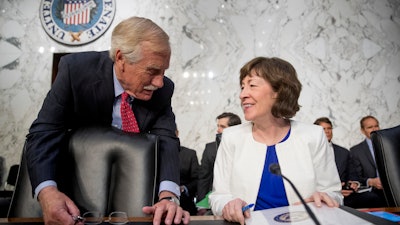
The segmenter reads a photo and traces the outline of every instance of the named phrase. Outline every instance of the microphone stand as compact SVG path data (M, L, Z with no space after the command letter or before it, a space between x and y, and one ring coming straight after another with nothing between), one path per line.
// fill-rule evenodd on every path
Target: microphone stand
M297 189L291 181L285 176L281 173L280 167L278 164L274 163L275 164L270 164L269 169L272 174L280 176L286 180L291 185L297 196L298 196L306 210L309 215L316 225L321 225L315 215L306 203L301 195Z

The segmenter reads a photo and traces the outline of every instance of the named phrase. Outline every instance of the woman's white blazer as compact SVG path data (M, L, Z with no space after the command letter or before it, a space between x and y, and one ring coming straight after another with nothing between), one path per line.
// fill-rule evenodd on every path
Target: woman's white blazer
M221 215L224 205L228 202L236 198L241 198L249 204L256 202L267 152L267 146L254 140L252 133L252 123L248 122L243 124L234 126L224 129L220 146L217 153L214 170L213 190L209 197L209 201L214 215ZM344 203L341 193L341 184L337 170L334 157L334 153L328 146L328 142L321 126L303 123L291 120L291 131L290 135L286 141L276 144L276 152L281 170L282 174L291 180L300 192L303 198L307 198L316 192L325 192L340 204ZM287 196L289 205L300 201L292 188L288 182L284 180L284 186Z

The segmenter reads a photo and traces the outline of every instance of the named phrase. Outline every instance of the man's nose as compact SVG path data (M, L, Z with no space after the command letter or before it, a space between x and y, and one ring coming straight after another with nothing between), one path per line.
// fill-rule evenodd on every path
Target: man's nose
M151 84L156 87L159 88L163 87L164 83L163 82L164 75L157 75L159 76L155 76L152 80Z
M219 134L222 133L223 129L223 128L218 127L217 130L218 135Z

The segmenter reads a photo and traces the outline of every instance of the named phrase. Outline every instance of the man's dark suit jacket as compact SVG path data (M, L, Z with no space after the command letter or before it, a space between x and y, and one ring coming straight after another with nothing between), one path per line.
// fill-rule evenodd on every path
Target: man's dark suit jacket
M364 141L350 148L350 153L352 161L353 170L353 174L359 178L350 177L350 180L358 180L363 186L367 186L367 179L377 177L376 169L376 165L369 148L367 143L365 139ZM345 198L345 205L355 208L364 208L383 207L387 207L386 201L382 190L376 189L372 189L372 192L356 193L352 194Z
M190 212L191 215L197 215L197 210L194 199L196 197L198 181L199 164L197 156L195 150L191 149L181 146L180 155L179 153L180 159L180 184L186 186L189 195L187 196L183 192L181 195L181 207L186 210Z
M76 128L88 125L98 125L111 126L112 120L113 104L115 99L113 79L113 63L107 52L84 52L86 53L70 54L61 58L56 79L46 97L37 118L31 126L27 136L26 149L27 162L33 190L42 182L48 180L63 181L57 178L57 166L68 139L68 133ZM179 159L179 140L175 134L176 127L174 115L171 106L171 99L174 88L173 82L164 76L164 86L153 93L151 100L143 101L137 99L133 100L133 109L141 132L159 135L160 156L159 167L159 181L169 180L179 184L179 167L177 163Z
M350 148L350 151L352 155L354 164L360 171L359 171L361 178L360 182L365 186L368 178L373 178L377 177L376 169L376 165L367 143L365 139L364 141Z
M350 168L351 159L350 156L350 152L346 149L338 145L332 143L332 144L334 151L335 162L338 170L339 175L341 182L345 182L349 180L350 172L349 168Z
M350 151L338 145L332 143L334 151L335 161L337 167L341 182L354 181L360 181L360 169L357 169L353 161L352 155Z
M206 144L204 152L203 151L201 162L199 174L198 189L198 201L200 201L205 198L208 192L212 191L214 165L216 157L217 151L218 145L217 147L217 142L212 142Z

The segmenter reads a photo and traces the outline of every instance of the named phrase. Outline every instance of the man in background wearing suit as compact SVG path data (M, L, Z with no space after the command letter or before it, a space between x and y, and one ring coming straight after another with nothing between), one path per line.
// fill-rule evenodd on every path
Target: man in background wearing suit
M377 169L375 161L375 157L371 139L370 138L371 131L375 131L380 129L378 120L372 116L364 116L360 121L361 132L365 135L366 139L360 143L350 148L350 151L352 155L355 167L358 171L361 176L361 184L372 188L371 192L377 195L377 199L375 203L375 207L384 207L387 205L385 199L381 182Z
M339 175L342 185L342 190L341 192L344 197L344 205L354 208L368 208L375 207L375 202L380 200L376 194L369 192L358 193L360 186L360 176L359 171L361 170L355 168L352 159L350 151L332 142L333 133L332 131L333 127L332 123L329 118L325 117L319 117L314 123L314 124L322 126L329 143L330 148L332 149L334 153L335 161Z
M218 147L221 140L221 136L224 129L228 127L236 125L241 124L241 120L239 116L233 113L229 112L225 112L216 117L217 123L217 128L216 141L212 142L206 144L204 152L203 151L201 162L199 174L198 189L198 202L205 198L208 193L212 190L213 174L214 164L217 152ZM203 208L198 210L198 215L204 215L208 210Z
M180 204L183 209L188 211L192 215L197 215L197 208L195 204L195 199L197 192L199 166L199 164L196 151L183 146L181 146L179 155L180 161L180 191L181 193ZM179 138L179 132L177 129L176 134Z
M35 197L39 200L42 210L45 224L84 224L77 219L80 214L79 209L72 200L57 188L57 183L63 181L57 175L58 163L65 153L69 133L79 127L90 125L114 126L126 131L126 127L122 125L123 112L129 112L129 106L133 111L137 122L137 126L134 132L151 133L159 137L160 168L159 201L152 206L144 206L142 211L147 214L153 214L153 224L158 225L163 221L167 225L172 224L189 223L190 215L179 206L179 148L179 140L175 134L176 127L175 118L171 105L171 99L174 89L174 83L164 75L169 66L171 51L168 35L157 25L151 20L138 17L131 17L118 24L112 32L111 43L111 48L109 52L87 52L67 55L61 58L56 79L46 97L37 118L33 123L30 128L26 143L26 158L31 182ZM128 101L121 103L123 96L127 96Z

